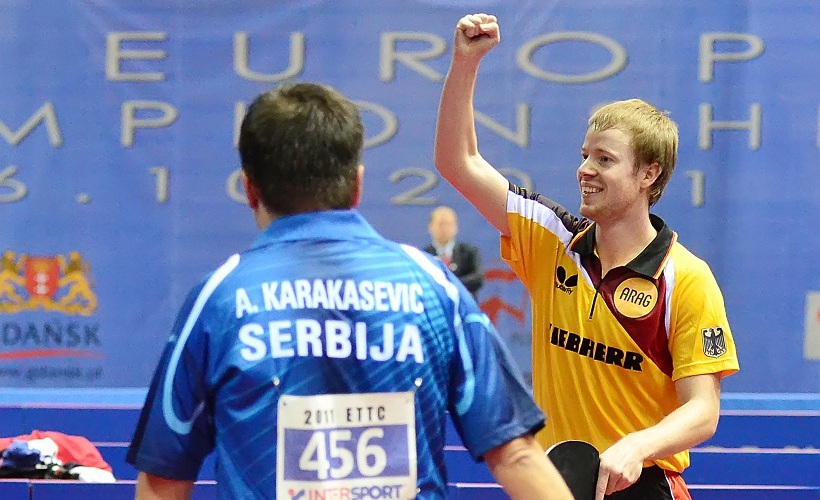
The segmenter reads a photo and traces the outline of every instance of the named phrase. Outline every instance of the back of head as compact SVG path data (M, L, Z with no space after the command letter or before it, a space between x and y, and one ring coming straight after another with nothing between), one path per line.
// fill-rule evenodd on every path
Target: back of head
M678 132L677 125L667 115L645 101L638 99L612 102L600 108L588 120L589 129L599 131L610 129L618 129L629 134L632 139L632 145L637 163L635 169L641 164L659 163L662 171L652 186L649 203L653 205L658 201L675 168L678 148Z
M364 130L358 111L354 104L332 88L314 83L297 83L283 86L260 95L251 104L241 126L239 142L239 151L243 170L258 192L262 202L269 211L279 215L285 215L309 211L352 208L357 188L357 168L360 163L363 146Z

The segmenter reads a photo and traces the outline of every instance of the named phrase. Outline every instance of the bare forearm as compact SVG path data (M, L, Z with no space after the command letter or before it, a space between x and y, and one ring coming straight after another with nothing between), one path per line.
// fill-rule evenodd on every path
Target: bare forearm
M500 41L500 32L494 15L474 14L460 18L454 34L453 60L443 87L437 123L434 159L437 170L449 182L497 229L503 234L508 235L510 231L506 213L506 200L509 183L506 178L480 156L476 137L474 107L474 92L480 60Z
M436 134L434 157L436 168L450 182L456 181L460 169L469 158L478 154L477 140L474 121L474 91L479 62L466 59L454 59L443 88L439 110Z
M487 464L496 480L511 498L517 500L525 499L542 500L572 500L572 496L563 480L553 465L545 456L543 450L532 436L523 436L490 451L485 457Z
M651 427L627 436L639 450L646 460L660 459L691 448L699 444L713 436L718 424L720 408L720 381L718 376L709 374L682 379L675 383L679 399L684 403L657 424Z
M699 444L713 436L718 422L719 406L715 408L701 400L694 400L686 403L670 414L659 423L654 426L638 432L633 435L641 448L641 454L645 456L645 460L654 460L670 456L693 447Z
M190 500L193 488L193 482L171 480L150 474L140 472L138 476L135 496L135 500Z
M503 234L510 234L506 213L506 200L508 185L506 178L485 161L478 153L472 99L478 63L454 63L446 80L440 105L435 151L435 163L438 170L464 197L474 205L487 221Z

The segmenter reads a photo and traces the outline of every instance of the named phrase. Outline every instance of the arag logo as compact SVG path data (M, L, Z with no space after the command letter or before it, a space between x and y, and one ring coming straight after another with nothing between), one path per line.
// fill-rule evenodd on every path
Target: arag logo
M574 274L568 277L567 276L567 272L563 266L558 266L556 273L556 282L555 287L571 296L574 290L578 283L578 275Z
M4 251L0 265L0 313L12 314L24 311L44 310L58 312L69 315L91 316L97 309L97 298L92 288L92 282L89 265L84 262L79 252L74 251L66 255L40 256L33 256L26 254L16 254L12 251Z
M617 287L613 296L613 303L616 310L623 315L629 318L637 319L647 315L654 309L658 301L659 291L652 281L638 277L632 277L621 282Z

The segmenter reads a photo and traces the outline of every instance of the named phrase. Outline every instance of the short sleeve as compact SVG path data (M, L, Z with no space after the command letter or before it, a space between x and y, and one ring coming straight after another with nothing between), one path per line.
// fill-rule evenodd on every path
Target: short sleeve
M538 194L531 194L524 189L511 184L507 196L507 219L510 232L509 236L502 235L500 241L500 253L502 258L511 268L528 289L532 291L535 285L541 278L540 274L548 270L551 275L558 257L570 243L575 234L589 222L575 217L559 204Z
M203 307L202 290L201 285L192 291L180 311L167 344L155 372L126 460L143 472L174 480L196 480L203 461L214 448L213 430L205 373L208 356L208 341L201 316Z
M705 263L700 262L699 265L692 266L684 275L679 277L673 297L672 316L670 327L670 348L673 360L673 380L695 375L717 373L723 378L739 370L739 365L735 345L729 324L721 291L711 271Z
M452 420L465 446L475 459L480 460L487 451L525 434L533 434L544 426L545 417L533 400L532 396L511 356L486 315L481 312L471 297L467 295L461 303L459 313L461 325L456 325L458 344L452 370L453 387L450 392L455 396L449 406Z

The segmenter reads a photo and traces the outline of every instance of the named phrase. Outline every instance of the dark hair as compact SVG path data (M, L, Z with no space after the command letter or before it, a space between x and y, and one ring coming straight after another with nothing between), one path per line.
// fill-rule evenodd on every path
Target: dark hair
M318 210L352 208L354 200L357 168L360 163L364 136L363 126L356 106L342 95L328 86L312 83L297 83L283 86L259 95L250 106L242 123L239 140L239 152L243 170L258 191L262 202L269 211L281 215Z

